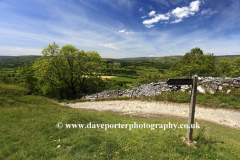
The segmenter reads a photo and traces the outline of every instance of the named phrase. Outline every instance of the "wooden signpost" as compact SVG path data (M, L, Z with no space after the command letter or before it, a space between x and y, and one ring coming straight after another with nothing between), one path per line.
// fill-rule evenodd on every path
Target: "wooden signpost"
M167 84L170 85L192 85L193 83L193 79L189 78L187 79L168 79Z
M188 78L189 79L168 79L167 84L170 85L192 85L191 97L190 101L189 112L188 127L187 134L187 139L190 141L192 141L192 137L193 129L192 127L194 123L195 108L196 102L197 86L198 76L196 75L194 75L192 79Z

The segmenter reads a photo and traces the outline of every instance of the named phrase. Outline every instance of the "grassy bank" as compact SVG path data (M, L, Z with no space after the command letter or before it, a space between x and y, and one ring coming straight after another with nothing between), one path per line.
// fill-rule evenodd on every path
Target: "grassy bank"
M176 118L160 116L156 119L146 119L128 116L122 116L118 114L110 112L98 112L75 109L57 104L52 100L43 97L39 97L28 95L28 90L18 86L0 84L0 131L0 159L239 159L240 139L239 131L216 125L212 123L197 121L201 124L201 128L194 130L193 139L198 142L196 149L188 146L181 142L181 137L186 135L186 129L167 130L159 129L152 130L150 129L110 129L106 130L102 129L68 129L64 127L61 129L56 128L56 123L61 122L64 124L71 124L75 123L88 125L90 121L93 124L132 124L135 122L139 124L168 124L169 122L178 124L187 124L187 119Z

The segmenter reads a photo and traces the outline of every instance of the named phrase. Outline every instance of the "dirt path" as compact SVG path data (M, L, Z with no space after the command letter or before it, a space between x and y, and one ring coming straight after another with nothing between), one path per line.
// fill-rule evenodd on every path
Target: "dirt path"
M91 102L71 103L67 104L65 103L61 103L61 105L66 105L74 108L95 109L93 110L104 111L108 110L106 111L120 112L123 114L140 115L157 114L175 116L186 118L188 118L189 108L189 104L181 104L166 102L155 102L133 101L104 101L102 102ZM199 107L197 104L195 111L195 119L213 122L222 125L227 126L240 130L240 113L239 111L235 111L224 109L214 109Z

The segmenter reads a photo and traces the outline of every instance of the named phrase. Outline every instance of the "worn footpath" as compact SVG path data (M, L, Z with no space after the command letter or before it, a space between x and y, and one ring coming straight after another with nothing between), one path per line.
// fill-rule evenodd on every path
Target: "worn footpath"
M166 102L156 102L136 101L104 101L100 102L92 102L70 103L61 103L61 105L66 105L75 108L92 109L100 111L107 111L120 112L121 114L140 115L144 116L153 114L156 115L163 115L176 116L186 118L188 118L189 112L189 104L182 104ZM200 120L209 121L218 124L226 126L240 130L240 112L235 110L219 109L215 109L200 107L196 104L195 115L195 119Z

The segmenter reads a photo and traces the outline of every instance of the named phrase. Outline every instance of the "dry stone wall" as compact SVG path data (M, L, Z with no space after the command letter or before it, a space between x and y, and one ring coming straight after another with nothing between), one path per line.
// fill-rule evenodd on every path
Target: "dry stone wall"
M177 86L173 85L169 85L165 82L160 82L156 83L153 83L141 85L140 87L126 90L114 90L106 91L90 95L85 96L84 99L108 98L112 97L129 96L127 97L137 96L137 97L141 96L145 96L149 97L157 95L164 91L179 91L177 90L185 91L189 91L191 88L191 86L185 85ZM207 92L214 93L218 90L222 90L224 87L229 86L240 89L240 77L238 78L230 78L210 77L198 77L198 86L197 88L200 92L205 93Z

